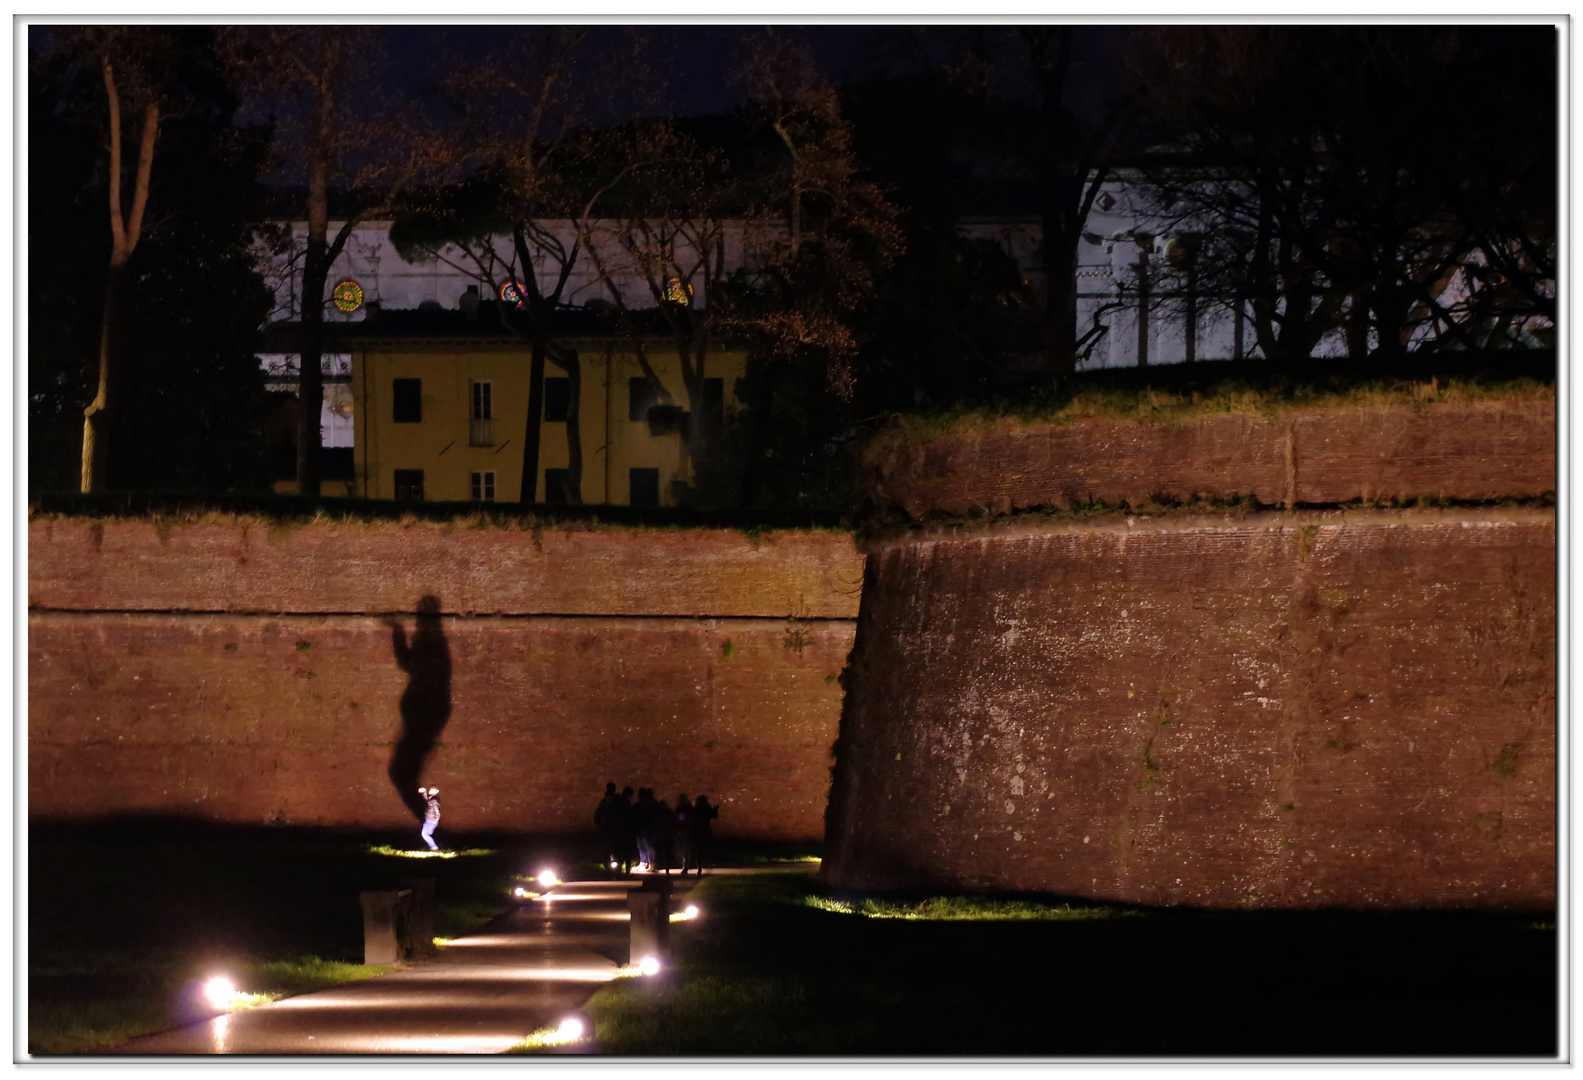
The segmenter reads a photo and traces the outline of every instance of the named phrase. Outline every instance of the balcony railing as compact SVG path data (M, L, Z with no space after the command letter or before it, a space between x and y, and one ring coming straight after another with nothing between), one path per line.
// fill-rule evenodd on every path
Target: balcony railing
M494 421L490 419L471 419L469 446L478 447L491 446L495 445L494 430Z

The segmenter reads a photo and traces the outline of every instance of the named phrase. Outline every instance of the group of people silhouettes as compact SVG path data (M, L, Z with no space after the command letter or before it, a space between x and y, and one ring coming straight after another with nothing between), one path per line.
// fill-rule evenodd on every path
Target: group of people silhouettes
M633 789L627 786L618 792L614 782L609 782L593 818L608 865L623 872L669 872L677 866L683 875L691 870L700 875L709 867L713 820L719 817L719 807L711 805L704 794L691 801L686 793L679 795L674 809L655 797L652 788L639 788L633 802Z
M627 787L618 792L614 781L607 783L605 794L594 814L594 822L600 838L603 855L612 870L669 873L674 867L684 874L691 870L701 875L710 865L713 821L719 817L719 807L711 805L704 794L691 801L686 793L679 795L674 809L655 797L652 788L640 788L633 802L633 788ZM441 815L438 787L417 788L425 807L420 835L431 851L440 849L433 836Z

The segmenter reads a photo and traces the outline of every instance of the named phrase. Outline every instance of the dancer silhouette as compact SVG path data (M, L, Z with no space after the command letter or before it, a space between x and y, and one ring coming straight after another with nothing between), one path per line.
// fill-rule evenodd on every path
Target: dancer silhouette
M449 647L441 622L439 598L428 594L419 600L416 612L416 626L409 639L402 621L393 617L384 620L392 632L392 645L396 663L410 677L399 706L403 726L392 756L387 774L402 799L417 819L422 820L428 807L417 791L424 764L449 719L452 707L451 688L452 665Z

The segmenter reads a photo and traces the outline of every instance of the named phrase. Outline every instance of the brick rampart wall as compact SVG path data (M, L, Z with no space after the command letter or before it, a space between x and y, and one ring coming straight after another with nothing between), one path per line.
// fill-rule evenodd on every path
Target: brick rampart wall
M1137 504L1154 497L1232 499L1251 496L1268 505L1323 504L1392 499L1488 500L1540 496L1555 491L1555 401L1552 395L1526 400L1342 407L1317 410L1207 414L1167 422L1088 418L1064 424L1002 420L964 426L933 438L881 440L865 464L877 500L903 509L915 520L980 511L998 514L1029 507L1072 507L1092 502Z
M851 646L862 563L848 536L630 530L528 532L337 524L271 531L264 526L38 519L29 526L28 811L37 818L85 818L127 813L179 814L213 821L386 826L412 821L387 773L406 726L401 706L411 680L396 663L389 612L410 632L419 596L436 595L450 672L449 715L422 763L422 778L441 785L446 824L457 829L586 829L606 779L723 800L719 834L784 839L813 839L821 834L841 693L836 677Z
M435 523L345 523L279 527L252 521L160 525L150 521L42 518L29 523L28 605L33 609L347 613L412 611L418 595L435 594L447 612L477 614L659 615L852 618L857 612L862 562L845 534L781 532L754 537L728 530L562 530L475 529Z
M1432 906L1541 909L1555 903L1555 529L1546 509L1268 514L1236 519L1109 521L905 537L871 551L843 719L824 870L833 883L851 887L1032 890L1100 900L1221 907Z

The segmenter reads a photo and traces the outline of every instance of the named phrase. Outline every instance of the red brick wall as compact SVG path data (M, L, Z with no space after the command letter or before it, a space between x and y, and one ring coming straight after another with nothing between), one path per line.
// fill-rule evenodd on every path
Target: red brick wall
M1251 495L1268 505L1341 503L1360 498L1483 500L1538 496L1555 491L1555 405L1553 396L1537 400L1361 407L1202 416L1158 423L1084 418L1064 425L1008 420L972 424L917 442L881 440L868 457L867 470L877 498L921 521L933 514L962 514L977 509L997 513L1031 507L1066 507L1094 502L1137 504L1153 496L1235 498Z
M1555 536L1553 515L1540 511L1359 512L1190 521L1118 522L898 541L871 552L845 708L824 867L839 886L1029 890L1111 901L1234 907L1417 906L1544 908L1555 903Z
M449 615L442 620L452 666L452 712L422 775L442 788L446 823L458 829L586 829L606 780L723 800L719 834L807 840L821 835L841 690L835 681L851 644L861 559L845 535L770 534L756 545L739 533L620 531L541 534L414 527L310 526L270 536L261 525L176 525L163 534L149 523L30 522L28 807L35 817L88 817L130 812L184 814L217 821L384 826L411 822L386 773L403 725L398 705L407 684L378 611L411 612L422 592L437 593L446 611L508 611L506 616Z
M434 523L318 524L284 529L246 520L161 526L149 521L40 518L29 522L28 604L32 609L351 613L412 611L419 595L437 594L447 612L474 614L675 615L852 618L857 611L862 562L847 535L775 531L756 539L728 530L552 530L475 529Z

